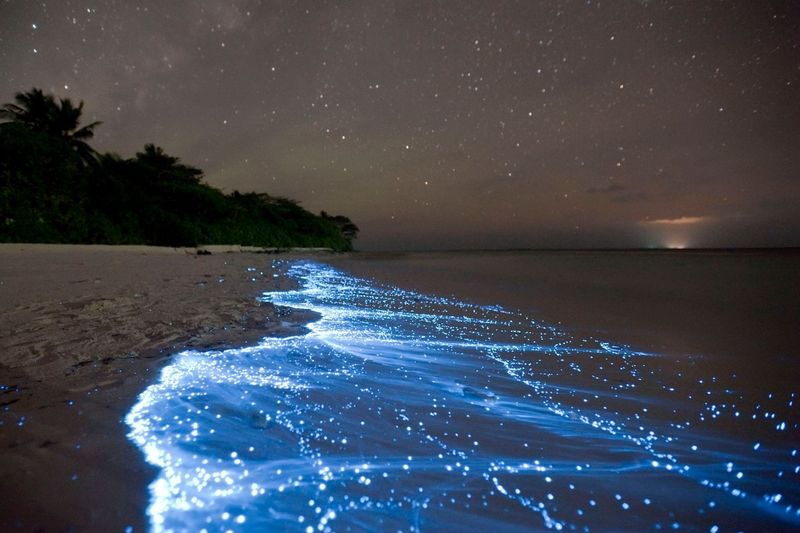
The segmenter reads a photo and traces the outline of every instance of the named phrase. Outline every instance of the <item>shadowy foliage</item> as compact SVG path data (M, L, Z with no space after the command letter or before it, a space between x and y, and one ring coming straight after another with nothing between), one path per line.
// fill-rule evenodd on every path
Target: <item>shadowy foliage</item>
M341 215L331 216L324 211L321 211L320 216L324 219L331 222L337 226L345 237L346 238L351 241L356 238L359 231L359 229L348 217Z
M155 145L148 144L132 158L126 159L114 154L98 154L87 143L99 122L80 127L83 102L76 106L68 99L57 99L37 89L15 95L15 103L4 104L0 116L7 121L0 124L0 242L25 242L141 244L172 246L194 246L200 244L235 244L269 247L328 247L338 250L349 250L359 229L345 217L316 216L293 201L264 194L235 192L228 195L202 182L202 170L184 164Z
M94 136L94 129L101 123L97 121L84 126L80 127L80 119L83 108L83 102L79 103L77 107L68 99L61 99L57 100L51 95L46 95L39 89L33 89L29 92L15 94L15 103L6 103L0 110L0 118L22 124L35 131L46 133L52 136L59 137L68 143L81 157L84 162L93 163L97 154L86 142Z

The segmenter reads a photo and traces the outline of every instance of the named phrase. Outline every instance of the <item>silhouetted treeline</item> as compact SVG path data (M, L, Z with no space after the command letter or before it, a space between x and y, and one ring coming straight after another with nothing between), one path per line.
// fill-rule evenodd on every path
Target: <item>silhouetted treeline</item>
M338 250L350 250L359 229L346 217L311 214L292 200L253 193L225 193L202 182L202 171L182 163L153 144L148 144L132 158L124 159L114 154L98 154L87 144L99 122L79 127L83 103L75 107L69 99L57 99L37 89L15 95L15 102L3 106L0 117L7 121L0 124L0 242L21 242L143 244L174 246L194 246L200 244L235 244L269 247L328 247Z

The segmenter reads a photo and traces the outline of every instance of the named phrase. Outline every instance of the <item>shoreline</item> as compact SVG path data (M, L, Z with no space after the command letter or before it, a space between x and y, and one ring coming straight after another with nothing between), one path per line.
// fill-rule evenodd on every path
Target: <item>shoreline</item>
M158 246L129 244L73 244L51 243L10 243L0 242L0 253L6 253L14 251L23 251L27 252L42 251L55 252L96 252L107 251L137 253L143 253L151 255L166 255L170 254L201 255L232 253L269 254L334 254L347 252L337 252L330 248L320 247L262 247L233 244L203 245L184 247Z
M208 361L190 356L170 368L170 380L152 388L132 416L138 444L162 467L153 520L181 530L246 523L249 530L292 529L304 521L323 529L333 518L340 529L383 521L382 502L412 502L423 489L431 512L394 508L390 517L394 523L424 523L434 529L460 519L490 530L539 522L502 487L513 487L527 498L557 502L527 509L543 515L540 527L549 526L652 529L672 524L699 529L764 526L780 532L796 522L787 506L798 500L791 480L777 480L773 474L793 468L795 422L791 410L796 381L751 370L750 365L771 366L782 358L770 349L751 353L730 351L732 338L714 335L719 352L703 361L673 352L631 353L604 335L594 338L544 324L525 312L471 305L458 295L455 302L395 290L395 282L380 286L315 263L296 267L294 273L305 290L272 294L270 301L298 309L316 309L323 315L309 336L267 343L245 354L236 349ZM374 270L399 283L424 282L470 295L489 287L494 298L526 297L522 280L531 280L539 292L542 274L555 283L567 269L573 273L557 291L581 279L601 292L591 295L586 284L572 289L567 308L594 307L583 312L596 319L598 304L616 315L631 302L606 303L609 295L628 293L681 315L696 308L694 331L706 336L708 314L697 306L701 301L727 302L732 283L795 272L783 257L778 265L759 259L757 266L715 260L693 265L687 277L685 263L659 260L658 268L636 256L606 264L584 256L577 265L561 256L555 265L541 257L504 264L495 256L470 262L461 257L438 263L373 264ZM764 408L778 417L767 425L731 410L707 416L709 403L732 399L744 413ZM643 316L643 331L660 336L653 328L660 323L670 338L685 328ZM647 290L654 278L678 299L657 298ZM460 506L453 493L477 494L488 505L475 508L467 495ZM530 454L554 482L528 471ZM712 304L713 320L737 322L736 314L719 313ZM782 301L775 287L756 291L775 303ZM582 514L591 497L602 507ZM310 513L305 501L328 501ZM451 463L460 457L469 468L453 469ZM495 475L498 465L523 465ZM345 271L353 271L353 261L342 261ZM735 457L737 468L721 466ZM722 283L707 288L709 278Z
M651 371L678 368L691 384L712 374L723 386L748 392L748 401L760 402L765 383L776 398L795 393L793 373L785 371L796 346L796 256L693 256L688 264L685 256L550 254L293 254L268 257L250 252L197 254L196 249L54 245L0 245L0 445L4 451L0 463L4 475L0 497L0 530L96 530L101 523L104 529L141 531L147 528L148 485L158 473L128 438L124 417L174 353L187 349L207 350L247 346L265 337L301 334L316 315L257 301L262 292L292 289L295 283L283 276L274 277L273 260L312 259L367 280L481 305L501 305L582 338L584 334L641 348L651 347L662 357L648 361ZM774 362L764 366L761 355Z
M288 289L288 280L272 277L271 259L251 250L214 250L210 255L187 249L133 246L19 244L0 244L0 312L4 318L0 335L0 466L5 474L0 492L0 526L4 530L88 530L102 524L110 530L147 530L148 486L157 473L128 438L124 416L173 355L188 349L206 350L253 345L266 336L294 335L315 317L309 313L285 312L257 299L264 291ZM320 250L295 250L281 259L320 255Z

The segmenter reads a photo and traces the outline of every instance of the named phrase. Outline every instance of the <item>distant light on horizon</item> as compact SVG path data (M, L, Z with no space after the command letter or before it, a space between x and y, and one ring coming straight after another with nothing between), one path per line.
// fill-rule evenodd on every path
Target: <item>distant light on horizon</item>
M687 244L683 242L669 242L671 243L667 243L667 248L672 249L684 249L689 248Z

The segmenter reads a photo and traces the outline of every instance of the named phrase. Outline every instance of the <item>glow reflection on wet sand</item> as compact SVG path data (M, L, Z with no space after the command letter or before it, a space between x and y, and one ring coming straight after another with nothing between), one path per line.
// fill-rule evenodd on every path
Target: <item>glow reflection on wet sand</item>
M308 530L445 530L594 529L789 530L800 526L795 393L786 398L765 397L756 404L742 404L745 397L713 380L694 385L696 394L678 394L687 387L658 357L592 339L579 339L525 316L496 307L481 307L372 284L315 262L284 264L286 274L299 281L299 290L265 294L265 299L278 305L313 310L321 315L304 336L265 339L256 347L215 352L179 354L127 415L131 438L161 473L151 487L150 520L154 530L260 531L273 529ZM736 422L737 432L723 431L714 421L728 417Z

